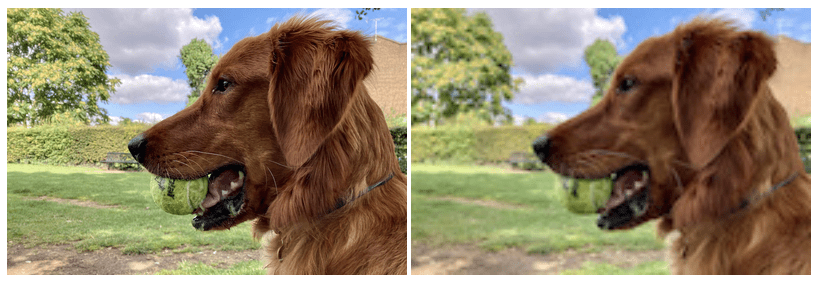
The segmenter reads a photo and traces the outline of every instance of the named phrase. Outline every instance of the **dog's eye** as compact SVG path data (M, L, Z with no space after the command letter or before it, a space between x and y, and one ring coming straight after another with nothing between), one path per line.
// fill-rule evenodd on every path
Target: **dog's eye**
M624 77L620 82L618 86L617 91L620 93L625 93L630 91L637 83L636 79L635 79L631 77Z
M220 92L220 93L226 91L228 87L230 87L232 83L229 81L225 79L220 78L217 82L212 91L213 94Z

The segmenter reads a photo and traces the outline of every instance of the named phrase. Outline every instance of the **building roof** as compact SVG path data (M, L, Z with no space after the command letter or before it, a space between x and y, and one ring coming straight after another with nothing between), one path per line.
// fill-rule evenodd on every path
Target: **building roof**
M370 95L382 109L386 116L407 115L407 52L407 43L400 43L390 39L377 35L375 40L373 36L368 38L375 41L371 47L371 51L374 59L374 67L372 72L365 80L365 85Z
M791 119L811 114L811 48L810 43L805 43L783 36L778 36L776 40L775 51L778 62L776 71L773 77L769 79L769 84L776 99L781 102L789 115Z

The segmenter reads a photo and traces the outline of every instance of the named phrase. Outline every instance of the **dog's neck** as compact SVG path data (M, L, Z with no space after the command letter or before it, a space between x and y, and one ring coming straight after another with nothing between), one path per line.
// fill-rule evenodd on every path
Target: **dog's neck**
M392 172L386 177L380 181L367 187L365 190L360 192L351 199L342 198L338 199L337 203L335 208L325 214L329 214L334 212L340 209L349 203L354 201L363 196L369 192L380 186L384 185L385 183L393 178L393 174Z
M776 191L780 188L787 185L797 178L799 174L798 172L794 172L788 177L782 181L774 185L765 191L761 193L754 194L750 196L743 200L739 206L733 209L730 213L730 215L735 213L740 212L760 201L772 195Z

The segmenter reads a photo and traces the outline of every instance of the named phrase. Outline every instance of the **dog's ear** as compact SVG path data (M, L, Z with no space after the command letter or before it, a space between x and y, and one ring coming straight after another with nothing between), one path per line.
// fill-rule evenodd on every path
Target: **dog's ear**
M271 58L272 77L270 83L268 99L272 123L288 165L294 167L300 167L313 155L344 116L357 87L364 87L362 81L372 69L373 60L369 50L369 42L358 33L347 31L337 31L326 29L308 29L291 32L272 32L270 40L273 47Z
M742 167L755 162L746 155L730 153L738 150L735 146L742 146L730 142L745 125L767 85L767 79L775 72L776 61L771 40L761 33L736 31L723 22L701 22L697 21L677 30L676 62L674 72L672 99L675 126L683 148L690 164L701 173L689 183L683 194L677 199L672 212L674 221L668 222L678 228L709 218L719 217L740 206L751 184L746 182L742 174L750 171ZM718 157L725 153L726 157Z
M738 32L721 22L697 22L676 31L678 35L676 50L672 98L675 124L679 137L691 164L699 168L704 167L719 154L731 138L744 123L758 98L761 88L766 86L767 80L774 72L777 64L771 40L761 33L753 32Z

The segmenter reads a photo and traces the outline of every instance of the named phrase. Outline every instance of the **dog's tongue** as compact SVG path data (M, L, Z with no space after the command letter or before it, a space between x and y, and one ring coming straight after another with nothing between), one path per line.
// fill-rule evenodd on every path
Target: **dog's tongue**
M223 171L218 175L209 180L208 193L201 206L206 209L214 206L221 200L229 196L243 186L244 180L244 174L240 171L228 169Z
M635 169L631 169L622 173L614 180L611 195L604 208L600 209L598 212L600 212L613 209L624 202L645 187L648 183L648 178L645 174L645 171Z

